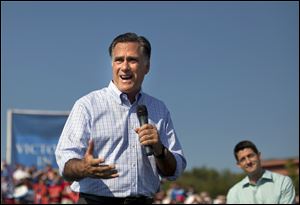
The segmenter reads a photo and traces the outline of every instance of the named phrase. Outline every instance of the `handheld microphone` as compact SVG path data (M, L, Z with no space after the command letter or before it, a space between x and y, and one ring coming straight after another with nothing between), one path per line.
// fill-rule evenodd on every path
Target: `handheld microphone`
M147 109L145 105L138 105L137 108L137 114L140 125L141 126L145 124L148 124L148 113ZM153 154L153 150L151 145L145 145L146 155L149 156Z

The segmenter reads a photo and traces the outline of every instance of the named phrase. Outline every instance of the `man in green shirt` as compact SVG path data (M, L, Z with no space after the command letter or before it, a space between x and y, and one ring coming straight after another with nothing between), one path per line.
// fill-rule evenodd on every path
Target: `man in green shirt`
M230 204L289 204L295 203L295 189L291 180L290 177L279 174L265 170L261 166L261 158L260 153L252 142L248 141L241 141L235 146L234 151L234 155L237 162L237 166L241 168L247 175L245 178L233 186L229 191L227 195L227 203Z

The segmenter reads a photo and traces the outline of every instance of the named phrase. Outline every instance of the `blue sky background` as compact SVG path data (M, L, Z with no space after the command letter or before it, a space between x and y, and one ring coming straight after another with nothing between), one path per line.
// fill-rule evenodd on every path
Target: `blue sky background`
M144 91L164 101L169 109L188 162L188 169L204 166L220 170L227 169L234 171L240 171L235 165L232 151L235 144L241 140L248 139L254 141L262 153L262 159L283 158L299 156L299 2L6 2L1 2L1 158L5 158L6 142L6 113L9 108L66 111L71 109L76 99L94 90L107 86L112 77L108 48L113 38L122 33L130 31L146 36L152 44L151 70L145 79L143 87Z

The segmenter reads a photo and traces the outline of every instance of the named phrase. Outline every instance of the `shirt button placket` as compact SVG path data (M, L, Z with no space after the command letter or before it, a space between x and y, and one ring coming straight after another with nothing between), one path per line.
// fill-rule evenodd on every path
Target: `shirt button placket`
M137 134L136 135L135 128L135 124L132 122L135 122L134 117L135 119L135 112L131 111L132 107L131 108L129 111L128 128L129 128L128 132L129 148L130 152L129 153L130 157L129 158L128 165L130 166L131 172L130 176L131 190L131 194L133 194L137 193L136 190L136 180L137 176L136 165L137 167L136 160L136 155L137 155L136 151L135 138Z

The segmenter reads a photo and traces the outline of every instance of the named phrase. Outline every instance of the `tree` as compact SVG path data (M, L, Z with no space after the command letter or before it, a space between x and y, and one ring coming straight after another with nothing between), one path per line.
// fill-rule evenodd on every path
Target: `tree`
M243 178L246 175L242 174L233 173L228 170L224 170L220 172L211 168L203 167L199 168L194 168L190 171L185 171L182 176L177 179L176 183L185 188L192 186L197 193L204 191L208 192L213 199L218 195L226 195L230 187ZM163 184L163 190L167 190L172 182L167 182Z
M288 173L292 180L295 187L296 195L299 195L299 173L298 175L297 171L299 168L296 163L295 164L293 159L289 159L286 164L285 166L288 171Z

